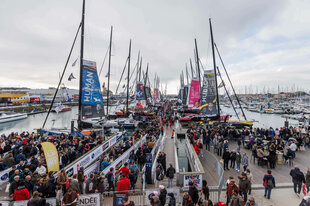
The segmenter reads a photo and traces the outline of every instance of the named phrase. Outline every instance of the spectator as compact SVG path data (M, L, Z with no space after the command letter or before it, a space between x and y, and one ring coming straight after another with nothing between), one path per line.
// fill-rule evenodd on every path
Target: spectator
M209 191L209 187L207 185L207 181L205 180L202 181L202 186L201 190L204 200L209 200L209 193L210 195Z
M63 199L63 203L61 203L65 206L66 205L74 206L77 206L77 202L78 198L77 194L71 189L69 189L67 193L64 195Z
M115 169L111 167L109 172L107 173L105 177L107 178L108 184L108 191L110 191L112 189L113 192L115 190L114 181L114 175L113 170Z
M116 172L116 174L120 172L122 173L120 174L125 174L125 175L127 178L129 174L129 170L127 166L129 165L127 164L129 163L125 162L124 166Z
M94 174L92 174L91 173L90 178L88 178L86 182L85 193L88 194L95 193L96 189L97 189L96 186Z
M27 206L36 206L40 205L39 192L37 191L36 190L33 194L32 198L28 201Z
M134 202L129 200L128 196L124 196L126 197L123 197L123 202L124 206L134 206L135 205Z
M246 206L258 206L258 205L255 201L254 197L250 196L252 197L249 197L248 202L247 200Z
M81 194L83 194L84 190L84 184L85 178L84 173L84 169L82 166L78 172L78 176L79 192Z
M250 188L250 182L247 177L246 175L247 174L243 172L239 178L239 192L242 197L243 195L244 202L248 201L247 200L247 194Z
M162 206L164 206L166 202L167 191L164 186L165 185L159 185L160 190L159 199Z
M275 186L275 182L274 178L271 174L271 170L267 170L267 174L264 175L263 181L263 185L265 188L265 192L264 197L267 197L269 200L271 195L271 191Z
M297 196L300 197L301 187L302 189L302 183L305 183L305 179L304 175L300 170L298 165L296 165L295 168L290 171L290 176L292 177L292 181L294 185L294 191Z
M59 205L60 205L63 198L63 194L62 187L59 185L57 185L56 188L56 204Z
M196 205L198 201L199 197L198 191L193 182L189 182L189 190L188 194L189 194L192 200L194 205Z
M14 179L14 181L10 184L9 191L9 196L12 197L14 196L14 193L15 191L21 183L20 181L20 177L19 176L15 176Z
M193 206L194 204L192 200L190 195L188 194L190 193L185 192L183 196L182 206Z
M168 193L169 201L168 206L176 206L176 200L173 193Z
M45 173L46 175L46 168L41 164L43 163L39 163L39 164L35 171L39 172L37 173L42 177Z
M18 186L14 193L14 200L17 201L28 200L30 199L30 195L28 189L23 185L19 185L21 186Z
M63 193L67 192L66 191L66 190L65 186L68 179L68 178L64 169L63 168L58 176L57 180L57 184L61 186L63 190Z
M29 175L25 177L25 183L24 181L25 186L28 190L30 194L30 197L32 195L34 186L32 183L31 178L31 176Z
M248 157L246 153L243 153L242 160L241 161L243 166L244 172L245 172L248 166Z
M238 186L235 184L235 180L233 178L231 179L230 180L230 181L227 186L226 194L227 198L226 205L228 205L230 203L232 195L234 190L238 190Z
M233 192L231 199L230 206L244 206L245 202L243 198L238 194L238 190L236 189L234 189Z
M120 192L124 191L124 193L128 193L128 192L130 189L130 182L128 178L127 178L125 174L122 174L117 187L117 191Z
M173 186L173 181L174 175L176 172L171 163L170 166L167 170L166 173L167 178L168 176L168 188L174 187Z

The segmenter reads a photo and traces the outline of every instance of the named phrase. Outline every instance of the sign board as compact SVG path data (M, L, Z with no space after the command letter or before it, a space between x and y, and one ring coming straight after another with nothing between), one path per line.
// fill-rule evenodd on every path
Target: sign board
M93 194L81 195L80 194L78 201L78 205L81 206L100 206L101 204L101 200L100 195L102 194L96 193Z
M123 193L114 193L113 198L113 206L124 206L123 199L123 198L127 196L127 194Z
M154 193L152 192L157 191L159 195L160 191L158 188L154 188L156 189L149 190L145 190L146 194L145 197L145 201L143 202L147 205L150 205L150 201L154 195ZM166 188L167 192L167 194L170 193L173 193L176 200L176 202L179 198L182 199L182 197L180 197L180 189L178 188ZM168 194L166 197L166 203L169 203L169 199ZM178 203L177 204L178 206Z
M194 182L194 185L199 188L202 187L202 175L200 174L188 174L184 175L183 187L189 187L189 183L192 182Z
M148 184L152 184L152 166L153 158L151 153L146 153L145 156L145 165L146 169L145 171L146 181Z

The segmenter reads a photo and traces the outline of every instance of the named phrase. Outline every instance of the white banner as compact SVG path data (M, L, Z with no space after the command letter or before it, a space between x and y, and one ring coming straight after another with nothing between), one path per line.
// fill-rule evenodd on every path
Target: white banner
M101 201L100 203L101 200L100 195L102 194L97 193L93 193L95 194L81 195L79 196L78 203L79 206L100 206L101 204L100 205Z
M120 133L118 133L118 134L110 138L112 139L108 140L100 146L98 147L90 153L85 156L81 159L66 169L66 172L69 177L73 175L73 174L77 174L77 173L81 167L87 168L86 167L88 166L94 161L98 158L106 151L115 144L117 139L120 141L123 137L124 136Z
M202 186L202 175L200 174L186 174L188 175L184 175L183 187L189 187L189 182L193 182L196 187L201 188Z

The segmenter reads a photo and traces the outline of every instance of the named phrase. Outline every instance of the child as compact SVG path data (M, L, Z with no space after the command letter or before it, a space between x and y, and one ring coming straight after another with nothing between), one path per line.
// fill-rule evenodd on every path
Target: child
M63 197L62 186L61 185L57 185L56 188L56 204L57 206L61 206L61 202Z

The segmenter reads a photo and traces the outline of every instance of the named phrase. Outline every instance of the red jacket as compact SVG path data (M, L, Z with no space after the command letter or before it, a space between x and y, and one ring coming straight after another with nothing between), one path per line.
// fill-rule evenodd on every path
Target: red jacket
M30 199L30 195L28 189L23 186L21 186L17 188L14 193L14 200L19 201L24 200L28 200Z
M126 177L120 179L117 187L117 191L126 191L130 190L130 180ZM124 192L127 193L129 192Z
M128 168L124 166L120 169L119 169L117 173L121 172L121 173L126 175L127 178L130 172Z
M194 146L194 148L198 156L200 154L200 150L198 146L197 145L196 143Z

